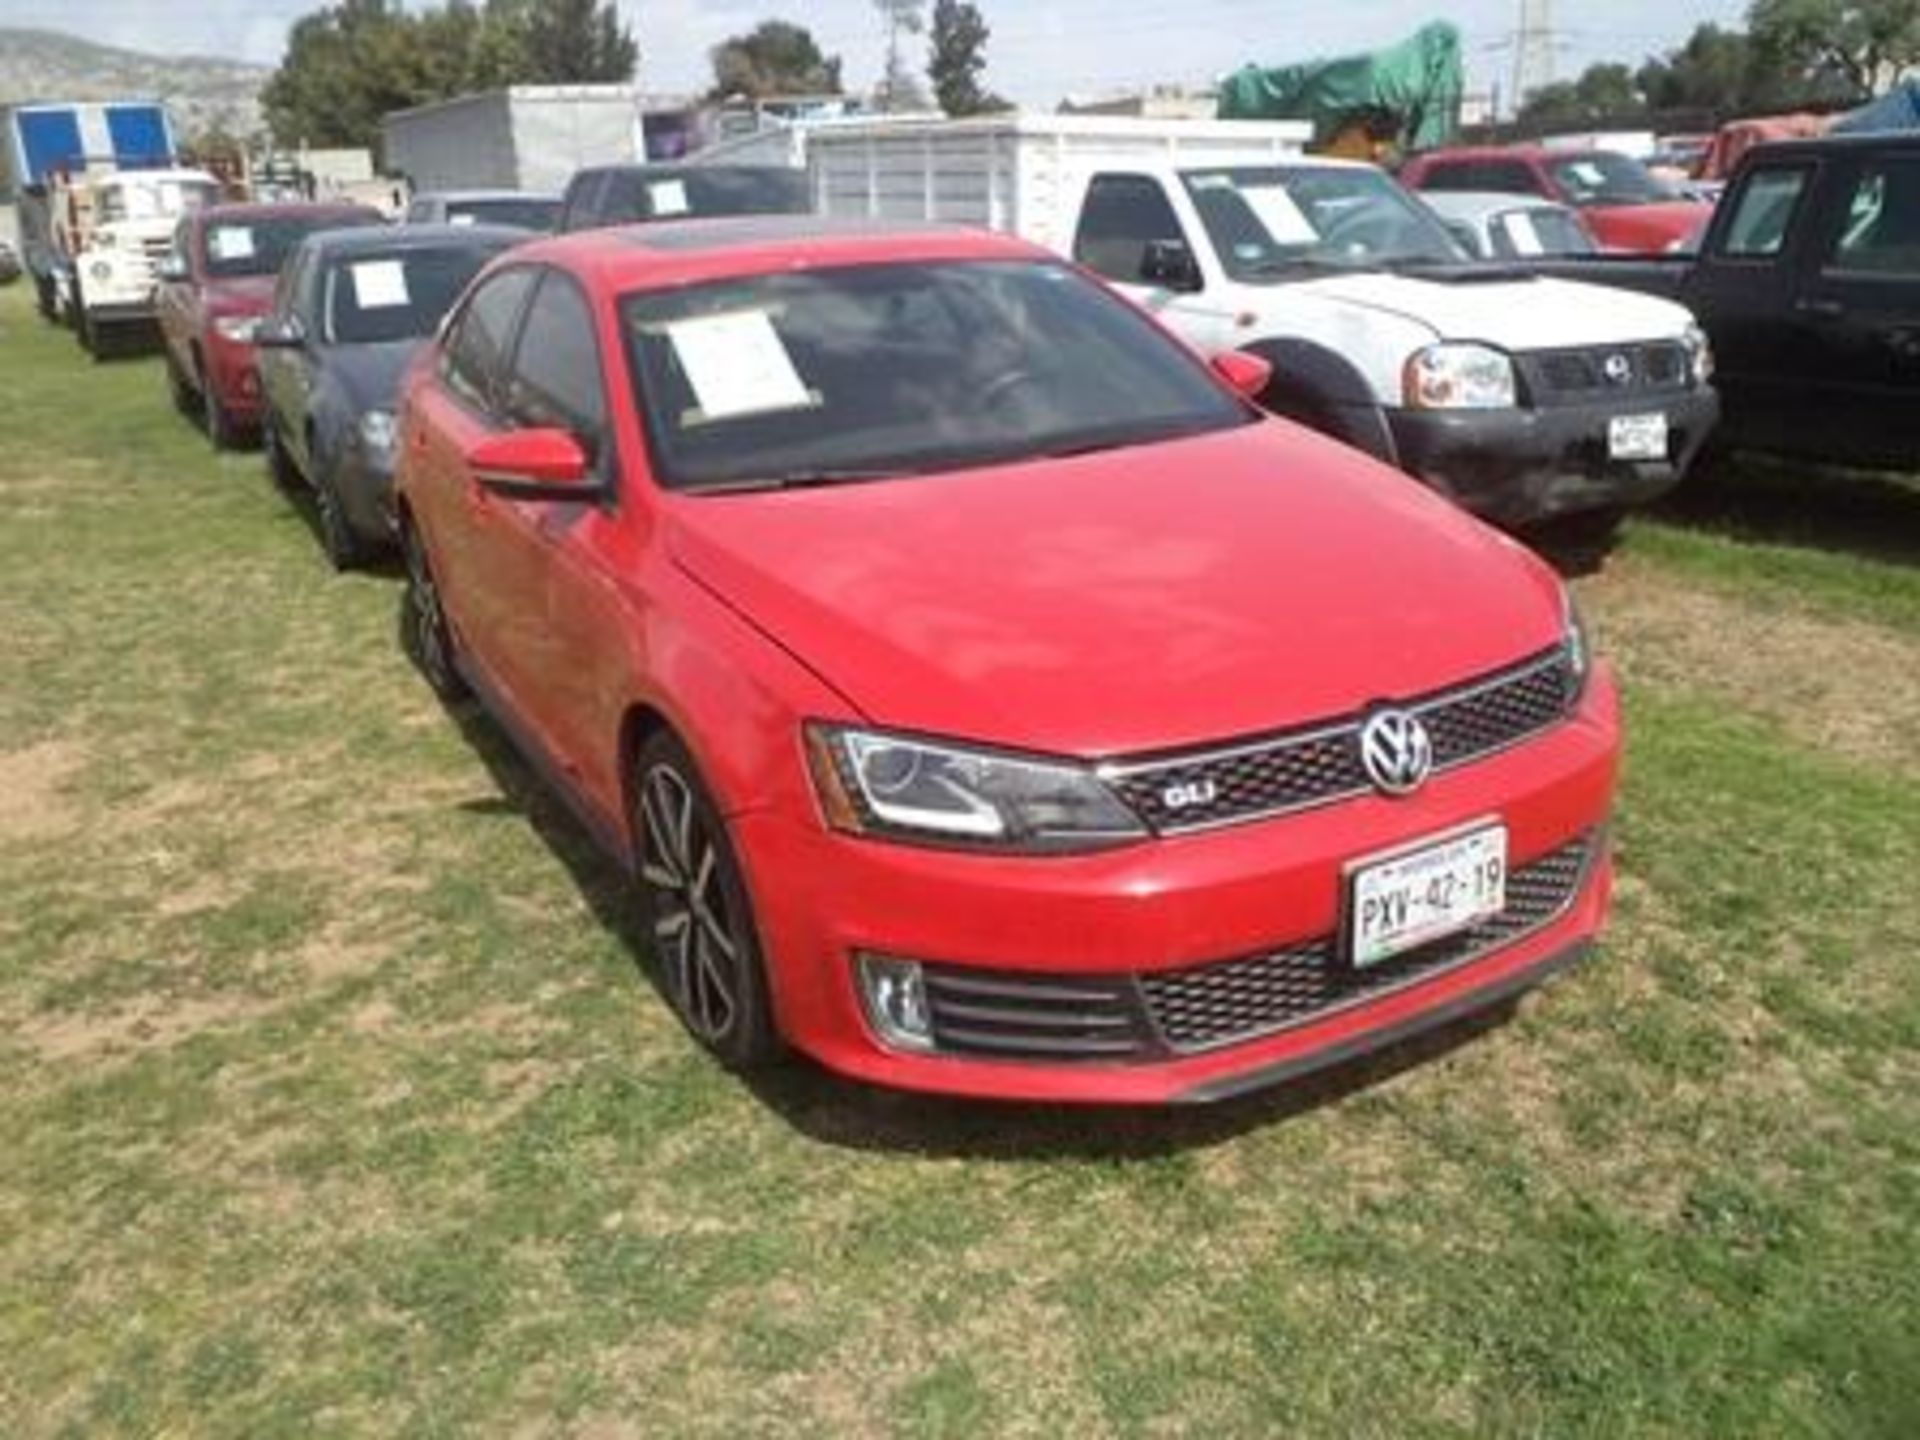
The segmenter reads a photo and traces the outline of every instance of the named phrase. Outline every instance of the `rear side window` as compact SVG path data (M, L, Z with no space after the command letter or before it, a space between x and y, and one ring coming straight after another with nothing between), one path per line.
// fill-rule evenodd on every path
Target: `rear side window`
M1809 183L1810 171L1805 166L1757 168L1751 172L1732 202L1733 208L1719 251L1733 258L1770 259L1780 254Z
M496 379L502 370L516 321L535 278L535 271L516 266L490 278L479 287L460 314L449 337L442 373L448 387L478 410L492 410Z
M1158 242L1186 243L1178 217L1159 182L1147 176L1105 175L1094 178L1088 192L1074 246L1074 259L1096 273L1121 283L1142 283L1143 265L1148 245Z
M597 212L602 192L609 177L605 171L585 171L576 175L569 184L565 195L560 230L568 231L590 228L598 224Z
M1920 279L1920 160L1891 157L1865 164L1855 185L1847 214L1827 262L1827 269Z
M510 422L520 428L561 428L576 436L597 464L606 428L606 408L598 347L591 310L577 285L569 277L550 270L541 280L522 327L505 393L504 409Z

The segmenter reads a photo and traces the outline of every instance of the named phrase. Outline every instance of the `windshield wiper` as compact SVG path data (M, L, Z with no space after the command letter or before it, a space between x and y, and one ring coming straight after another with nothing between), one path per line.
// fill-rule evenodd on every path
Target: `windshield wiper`
M685 493L701 495L717 495L810 489L907 477L921 472L903 468L825 467L789 472L780 475L688 486Z

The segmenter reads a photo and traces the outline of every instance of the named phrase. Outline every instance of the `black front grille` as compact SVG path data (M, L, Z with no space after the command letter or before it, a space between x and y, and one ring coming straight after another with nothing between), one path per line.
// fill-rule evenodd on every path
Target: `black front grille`
M1582 403L1611 394L1631 394L1686 389L1690 383L1690 361L1685 347L1675 342L1658 342L1528 353L1517 357L1536 404Z
M1121 798L1158 833L1170 834L1278 814L1363 793L1371 788L1360 759L1359 734L1366 716L1359 714L1309 729L1184 756L1105 767L1102 773ZM1437 768L1459 765L1503 749L1543 730L1565 716L1574 696L1575 678L1564 650L1556 648L1493 677L1408 704L1430 730Z
M1116 1060L1137 1056L1148 1044L1137 992L1129 978L1084 978L928 966L924 975L937 1049L944 1053L1029 1060Z
M1485 955L1544 927L1568 910L1578 893L1597 843L1588 835L1514 871L1508 878L1506 909L1481 924L1363 971L1346 964L1332 936L1277 951L1175 971L1098 977L927 966L924 974L937 1051L947 1054L1014 1061L1119 1063L1169 1058L1256 1039Z
M1510 874L1505 911L1478 925L1364 970L1353 969L1337 952L1337 940L1329 938L1271 953L1188 970L1143 976L1140 981L1147 1009L1157 1031L1171 1051L1184 1053L1242 1042L1286 1027L1491 952L1551 922L1567 909L1578 892L1592 845L1587 836Z

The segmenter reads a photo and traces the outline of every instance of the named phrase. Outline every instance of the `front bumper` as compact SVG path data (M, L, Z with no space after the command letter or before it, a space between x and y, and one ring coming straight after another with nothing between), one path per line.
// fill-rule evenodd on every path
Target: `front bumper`
M1570 720L1522 745L1437 776L1418 794L1401 800L1367 797L1265 821L1145 843L1100 855L1046 859L968 855L868 841L828 832L811 818L764 810L737 817L731 824L754 901L777 1017L790 1042L835 1071L876 1084L963 1096L1065 1102L1154 1104L1211 1100L1288 1079L1505 1000L1569 962L1599 932L1613 876L1602 840L1615 780L1618 745L1617 697L1603 667ZM1118 1060L907 1053L887 1048L871 1032L856 989L854 955L867 953L922 961L956 974L1058 976L1127 986L1324 940L1340 930L1344 869L1355 860L1495 817L1506 825L1516 870L1593 834L1595 847L1564 909L1517 939L1236 1042Z
M98 301L83 289L82 294L86 318L96 329L111 326L153 326L157 324L157 310L151 298L141 300Z
M203 346L207 361L207 382L212 386L215 397L232 422L248 426L259 426L264 416L264 404L257 366L256 351L252 345L226 339L211 333Z
M1679 484L1719 420L1719 398L1710 386L1682 392L1575 405L1483 411L1388 411L1387 418L1401 467L1470 511L1498 524L1519 527L1600 508L1631 507L1648 503ZM1618 416L1665 412L1670 430L1667 457L1658 461L1614 461L1608 454L1609 423Z

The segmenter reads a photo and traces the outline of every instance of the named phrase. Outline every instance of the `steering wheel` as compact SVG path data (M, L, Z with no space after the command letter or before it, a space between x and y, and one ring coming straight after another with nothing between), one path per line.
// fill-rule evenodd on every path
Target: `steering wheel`
M986 384L980 393L979 402L983 408L994 408L1020 387L1038 384L1038 378L1029 369L1015 368L1005 372Z

